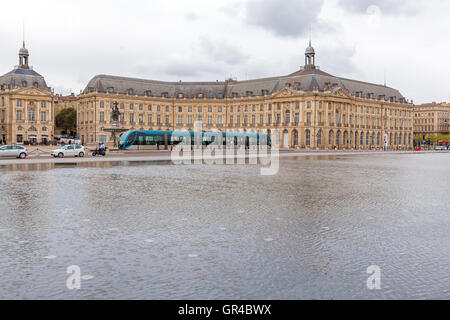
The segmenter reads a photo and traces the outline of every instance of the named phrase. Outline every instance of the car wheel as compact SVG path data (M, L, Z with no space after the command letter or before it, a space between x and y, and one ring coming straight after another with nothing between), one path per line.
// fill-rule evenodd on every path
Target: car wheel
M59 158L63 158L64 156L64 154L63 153L59 153L58 156Z
M78 156L81 158L84 157L84 152L80 152Z
M19 158L21 159L25 159L27 155L24 153L20 153Z

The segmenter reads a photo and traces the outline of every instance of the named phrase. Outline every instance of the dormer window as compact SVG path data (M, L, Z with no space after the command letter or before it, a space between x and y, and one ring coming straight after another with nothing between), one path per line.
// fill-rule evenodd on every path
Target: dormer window
M34 82L33 86L37 88L39 87L39 86L38 82Z
M221 92L220 91L217 95L217 99L223 99L224 97L223 93Z
M251 91L246 91L246 96L248 97L253 95L253 92Z
M179 99L183 99L184 98L184 94L182 93L178 93L177 98Z
M161 96L167 98L168 96L168 92L163 92Z
M204 97L203 93L198 93L197 98L202 99Z
M25 87L23 88L27 87L27 81L22 81L22 87Z
M264 96L268 95L268 90L267 89L263 89L262 91L262 95Z
M152 95L152 91L151 90L147 90L145 93L145 94L147 97L151 97Z
M239 93L235 92L232 92L232 97L235 98L239 97Z
M114 87L109 87L107 90L108 93L114 93Z
M133 95L134 94L134 90L132 89L127 89L127 94L129 95Z

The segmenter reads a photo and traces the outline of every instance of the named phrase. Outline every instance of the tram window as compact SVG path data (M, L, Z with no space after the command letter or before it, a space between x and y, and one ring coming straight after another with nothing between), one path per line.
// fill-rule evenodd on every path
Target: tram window
M136 133L132 133L132 135L131 133L127 140L127 144L126 142L127 145L131 145L133 142L136 136Z

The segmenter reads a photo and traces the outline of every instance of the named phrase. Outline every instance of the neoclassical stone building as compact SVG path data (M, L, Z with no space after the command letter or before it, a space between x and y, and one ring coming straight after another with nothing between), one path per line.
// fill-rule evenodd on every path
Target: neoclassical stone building
M0 142L9 144L16 143L21 144L26 142L33 143L45 143L53 140L54 125L53 102L53 95L51 90L47 85L44 78L29 66L29 52L25 47L25 42L19 52L19 65L15 67L12 71L0 77Z
M305 53L305 65L299 70L287 76L241 81L229 80L222 82L167 82L102 75L95 76L88 84L83 93L78 96L77 108L78 118L78 133L84 143L110 142L111 136L102 129L111 127L111 105L117 101L123 114L121 124L123 128L143 130L173 130L184 129L193 130L193 125L196 120L202 120L204 130L214 129L240 131L267 130L272 133L276 128L280 133L280 146L294 148L337 148L374 149L386 146L391 149L405 149L413 147L413 105L406 100L399 91L390 87L336 77L320 70L315 64L315 51L310 43Z
M427 138L430 134L443 135L450 135L450 104L444 102L439 104L435 103L419 105L415 106L414 125L414 134L422 136Z

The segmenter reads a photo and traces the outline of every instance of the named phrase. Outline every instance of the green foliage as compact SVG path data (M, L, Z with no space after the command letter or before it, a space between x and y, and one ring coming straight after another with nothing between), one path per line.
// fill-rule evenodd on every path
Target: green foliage
M62 129L66 131L76 131L77 115L76 110L73 108L65 108L67 109L63 109L56 115L55 120L56 127L59 129Z

